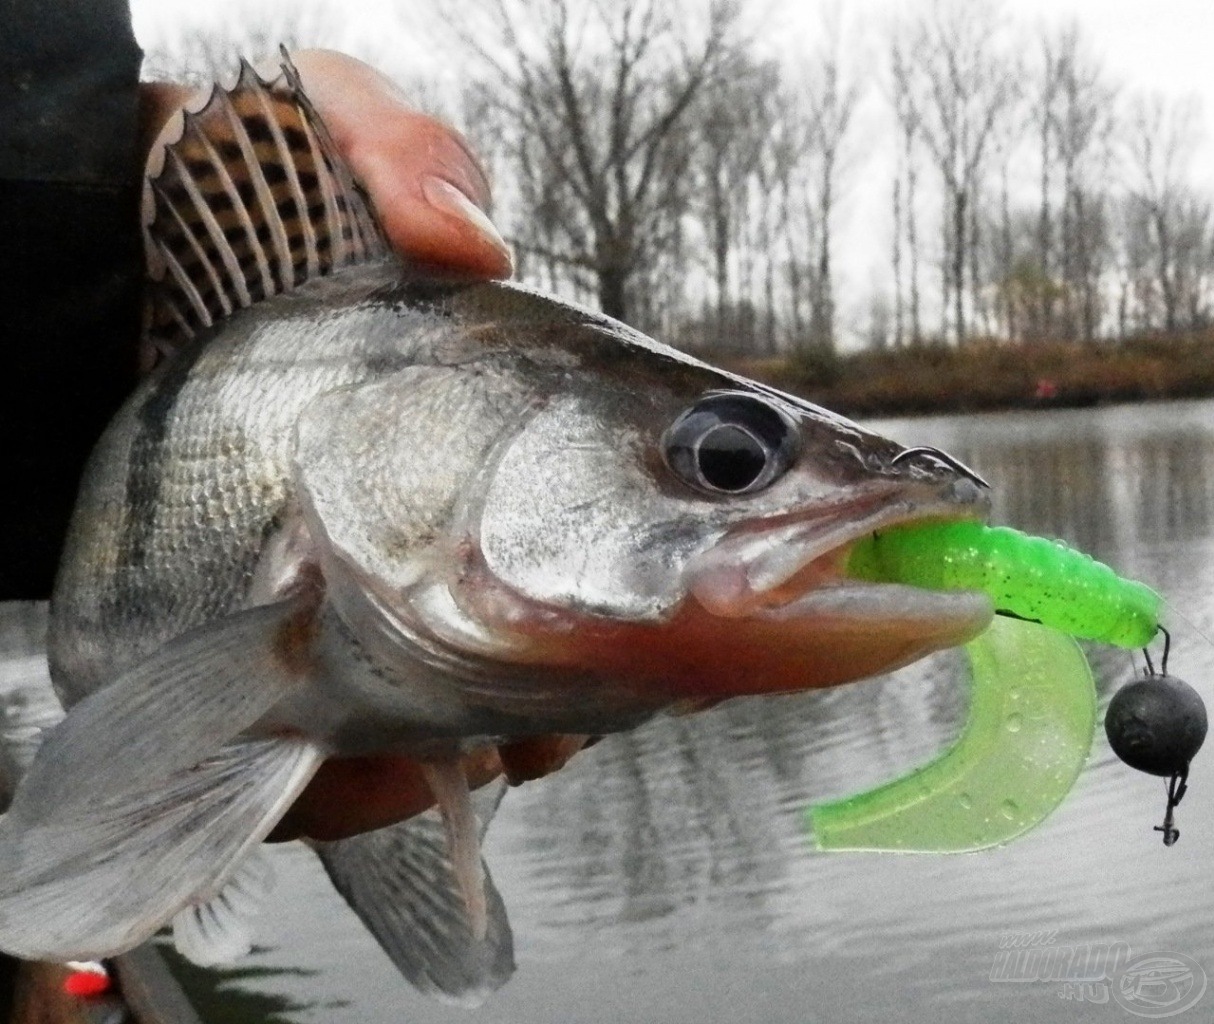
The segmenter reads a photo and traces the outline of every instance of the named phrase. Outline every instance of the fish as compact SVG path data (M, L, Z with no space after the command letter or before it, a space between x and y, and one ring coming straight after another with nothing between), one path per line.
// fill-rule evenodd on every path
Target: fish
M848 579L844 566L857 541L894 524L986 518L990 491L972 471L936 449L906 448L821 407L709 365L596 312L515 284L435 280L391 254L371 203L342 161L287 57L271 82L243 63L238 81L191 114L149 185L149 248L158 266L149 323L161 359L118 413L90 456L51 601L48 664L67 716L47 735L0 823L0 949L28 959L99 959L130 949L171 924L179 949L205 964L248 950L251 915L269 885L259 848L324 763L409 757L422 764L438 809L384 828L314 845L332 880L409 980L436 997L475 1004L514 970L510 925L478 846L503 786L471 791L460 760L477 751L632 730L658 714L701 708L728 699L836 686L893 669L978 635L994 614L987 596Z

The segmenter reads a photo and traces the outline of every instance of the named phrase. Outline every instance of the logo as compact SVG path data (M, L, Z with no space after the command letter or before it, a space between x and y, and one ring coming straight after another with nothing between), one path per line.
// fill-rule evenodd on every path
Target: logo
M1112 994L1117 1003L1127 1011L1143 1018L1160 1019L1178 1015L1193 1007L1204 995L1207 985L1207 977L1203 968L1192 957L1171 951L1141 954L1130 960L1112 980Z
M1003 935L988 978L995 983L1058 983L1058 996L1061 1000L1105 1004L1113 1002L1136 1017L1160 1019L1176 1016L1194 1007L1205 995L1208 975L1199 963L1187 955L1169 951L1156 951L1134 955L1126 941L1069 944L1059 943L1056 931Z

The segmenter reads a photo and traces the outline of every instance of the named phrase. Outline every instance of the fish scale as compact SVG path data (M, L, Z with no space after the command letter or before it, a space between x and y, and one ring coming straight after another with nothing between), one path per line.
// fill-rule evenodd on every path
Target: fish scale
M57 688L68 705L175 635L240 606L265 537L290 500L291 428L301 409L315 395L368 378L370 372L358 346L342 343L359 335L334 323L333 338L317 340L312 358L283 374L287 353L307 357L288 325L309 313L307 304L284 315L284 324L250 324L250 336L244 336L238 319L220 345L201 340L141 386L101 441L86 470L80 500L61 564L49 649ZM353 287L355 302L377 286L363 278ZM72 653L83 648L93 653L92 664L82 664ZM365 307L350 316L366 325Z

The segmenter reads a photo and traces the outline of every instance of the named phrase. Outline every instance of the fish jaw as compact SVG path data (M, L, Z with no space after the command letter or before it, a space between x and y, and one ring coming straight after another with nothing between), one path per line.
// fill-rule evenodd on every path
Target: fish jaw
M689 561L684 570L684 587L710 613L728 619L757 615L794 618L800 613L873 621L885 617L934 619L954 613L946 594L905 586L864 584L849 577L847 567L855 542L874 533L904 524L985 519L990 507L987 493L962 477L938 489L917 485L876 489L835 507L762 519L731 530L718 542ZM967 598L955 611L965 619L975 592L966 592Z
M465 573L456 601L488 631L510 636L511 660L580 672L601 687L633 692L637 701L673 704L831 687L899 668L931 653L967 642L987 628L995 609L986 594L967 591L941 592L848 579L845 568L853 544L874 531L904 522L965 518L985 512L985 500L968 516L947 500L912 508L903 495L895 500L867 500L820 515L785 518L746 526L728 535L685 568L686 596L663 621L626 622L555 611L504 589L483 566Z
M876 530L907 522L958 518L955 508L929 506L911 515L899 503L849 509L828 516L749 526L727 537L687 567L689 598L667 628L678 636L689 670L680 674L693 696L730 696L829 687L899 668L931 653L967 642L988 627L995 610L987 595L974 591L937 592L904 585L869 583L848 578L846 568L853 544ZM729 631L731 645L706 656L712 634Z
M845 571L853 545L872 532L907 522L985 518L987 494L964 480L938 476L931 480L876 483L843 504L747 522L725 533L682 568L682 598L663 617L628 620L534 599L499 579L474 543L466 546L464 563L450 587L444 617L430 616L425 629L454 649L468 650L472 623L479 638L495 638L495 651L482 650L516 678L518 672L563 680L561 730L586 731L577 709L594 718L594 731L608 731L611 715L629 708L661 709L747 696L825 688L897 669L935 651L965 643L987 627L994 609L985 593L942 592L850 579Z
M746 696L790 693L841 685L900 668L932 653L964 643L984 630L994 612L984 595L958 593L926 597L912 588L876 588L864 585L821 588L799 601L726 622L689 600L666 625L610 630L596 637L597 643L581 645L580 655L597 663L600 673L611 678L628 677L663 687L672 703L717 701ZM721 631L729 630L729 644L720 644ZM877 589L896 590L900 593L870 594Z

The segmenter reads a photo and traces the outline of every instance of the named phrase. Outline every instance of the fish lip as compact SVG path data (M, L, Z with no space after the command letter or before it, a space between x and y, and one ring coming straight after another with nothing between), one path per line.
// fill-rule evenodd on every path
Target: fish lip
M874 532L909 523L950 522L985 519L985 509L967 509L943 498L925 502L900 494L891 494L866 495L822 511L788 513L750 522L726 534L716 545L692 559L684 570L689 593L711 614L729 618L753 616L776 619L819 613L861 618L897 616L919 620L979 616L992 607L988 597L976 591L937 592L909 586L853 580L845 576L846 561L854 544Z
M920 642L931 639L933 647L951 647L970 640L988 626L995 613L994 605L988 595L979 591L935 591L899 584L878 584L844 579L809 591L785 603L755 608L754 617L774 622L830 621L834 626L868 630L878 623L897 622L916 635Z

